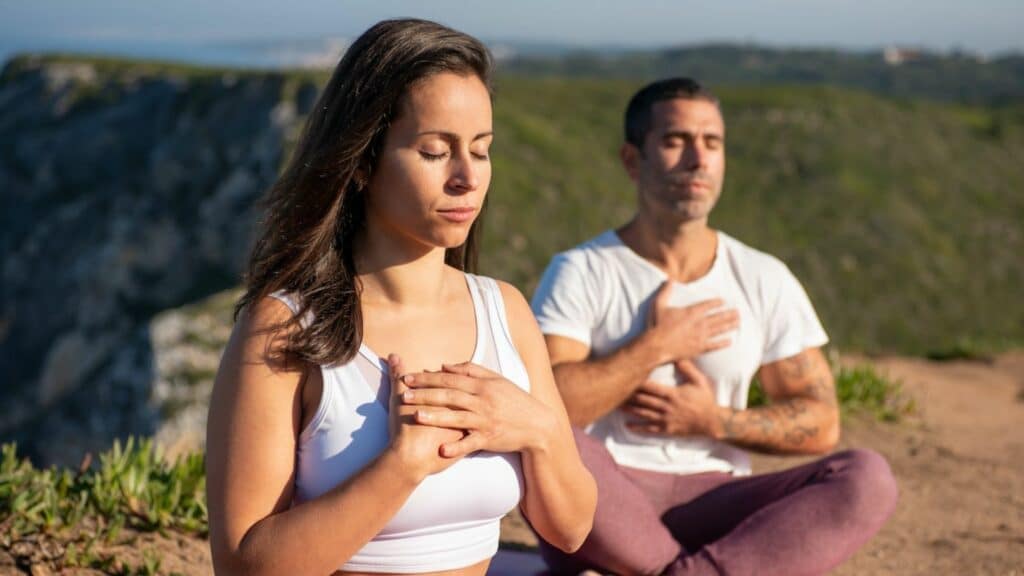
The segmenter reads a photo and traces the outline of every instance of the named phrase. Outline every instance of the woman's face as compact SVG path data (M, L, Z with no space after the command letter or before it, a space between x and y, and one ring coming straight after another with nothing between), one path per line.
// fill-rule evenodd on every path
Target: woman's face
M399 112L387 131L383 150L369 184L367 208L370 229L398 235L402 240L430 247L452 248L463 244L483 204L491 176L489 149L492 139L492 111L488 90L477 76L440 73L416 83L401 101Z

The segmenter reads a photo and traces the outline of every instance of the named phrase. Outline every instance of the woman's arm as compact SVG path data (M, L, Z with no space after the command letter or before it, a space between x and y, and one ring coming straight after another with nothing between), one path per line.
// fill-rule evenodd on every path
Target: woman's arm
M555 423L536 444L522 451L523 470L526 481L526 491L520 507L536 531L548 542L568 552L574 551L580 547L591 530L597 499L596 483L582 461L574 441L567 412L556 387L544 339L528 304L522 294L514 287L504 282L499 282L514 343L527 369L531 386L530 393L550 410Z
M433 458L425 457L430 444L395 440L379 457L352 478L318 498L291 509L295 471L296 439L299 433L302 377L320 377L319 371L275 361L284 336L267 334L262 330L290 318L291 311L279 301L267 297L240 316L223 357L212 394L207 431L207 498L209 510L211 551L217 574L328 574L337 569L382 529L430 470L430 464L447 465L452 461L437 456L438 442L433 444ZM415 434L398 434L399 438L416 438Z
M410 389L401 396L403 404L418 424L464 431L463 439L443 443L441 453L449 457L460 457L480 450L521 453L526 486L521 508L532 526L546 541L566 551L577 550L589 534L596 505L596 484L580 459L566 412L554 383L545 345L528 305L520 293L509 285L501 284L513 341L526 367L530 383L530 392L526 392L500 374L469 362L442 366L441 372L424 372L403 375L402 382Z

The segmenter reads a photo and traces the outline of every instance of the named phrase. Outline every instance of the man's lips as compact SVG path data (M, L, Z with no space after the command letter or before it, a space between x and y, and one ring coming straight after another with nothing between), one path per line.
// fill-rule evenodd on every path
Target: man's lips
M705 182L697 180L692 180L688 181L674 182L670 184L673 189L696 195L704 195L710 192L711 186Z

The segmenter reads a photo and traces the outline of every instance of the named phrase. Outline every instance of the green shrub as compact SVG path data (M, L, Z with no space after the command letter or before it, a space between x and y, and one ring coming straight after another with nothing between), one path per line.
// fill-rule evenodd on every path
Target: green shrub
M205 501L205 470L203 454L189 454L170 463L150 439L137 442L131 436L124 445L115 440L112 450L99 455L98 466L88 466L78 473L54 468L37 470L26 460L18 460L15 444L3 444L0 454L0 532L7 536L0 544L9 545L10 541L35 533L56 533L86 526L95 526L94 534L109 542L115 540L123 526L144 531L176 530L189 533L205 534L207 530L207 509Z
M893 380L882 374L870 364L861 364L849 367L839 365L837 354L830 354L830 363L835 382L836 394L840 408L845 413L867 413L882 421L897 421L914 410L913 401L904 395L900 382ZM751 407L767 405L769 401L760 382L755 378L751 385L747 403Z

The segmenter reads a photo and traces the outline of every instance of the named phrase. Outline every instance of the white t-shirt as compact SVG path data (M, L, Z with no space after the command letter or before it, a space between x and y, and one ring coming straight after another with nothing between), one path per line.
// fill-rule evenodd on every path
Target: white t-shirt
M782 261L748 246L719 231L716 256L709 273L690 283L675 283L671 304L681 306L712 298L723 298L726 308L735 308L739 314L739 328L723 335L731 340L731 346L699 356L693 362L711 380L719 405L745 409L750 382L760 366L795 355L808 348L824 345L829 340L801 284ZM592 359L607 356L643 332L653 297L668 275L622 243L615 231L610 230L595 238L555 256L543 275L531 304L543 333L567 337L590 346ZM618 464L641 469L684 474L719 470L741 475L750 473L749 459L744 449L705 437L675 437L633 433L624 424L633 418L617 409L587 427L587 433L602 440ZM672 364L656 368L650 379L674 386L677 374Z

